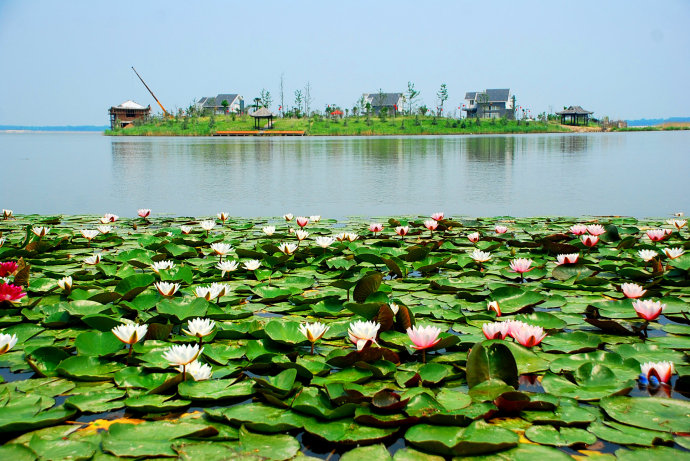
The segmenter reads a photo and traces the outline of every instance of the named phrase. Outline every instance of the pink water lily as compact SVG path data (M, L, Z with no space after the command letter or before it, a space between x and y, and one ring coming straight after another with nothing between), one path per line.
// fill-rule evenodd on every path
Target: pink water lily
M439 221L444 219L444 212L436 212L431 215L431 218L436 221Z
M303 228L308 225L309 221L309 219L305 217L301 216L296 218L296 223L302 228Z
M402 237L403 237L409 233L409 226L399 226L395 228L395 230L396 234Z
M0 302L5 301L14 302L18 302L22 298L26 296L26 294L23 290L22 286L17 286L12 284L0 283Z
M570 227L570 232L575 235L577 236L585 234L587 231L587 226L586 226L582 224L575 224Z
M620 286L623 293L627 298L636 299L641 297L647 292L644 288L639 285L634 283L624 283Z
M511 271L522 274L530 271L534 269L533 267L530 267L533 261L527 258L517 258L510 262Z
M579 257L579 253L573 253L571 254L561 254L557 255L557 265L562 265L573 264L577 263Z
M659 362L646 362L641 365L641 376L644 376L648 382L651 377L655 377L660 383L669 384L674 371L674 366L672 362L668 361L663 361Z
M524 322L517 320L508 320L504 322L508 325L509 332L508 330L508 335L514 338L514 334L519 330L529 325Z
M498 301L493 300L495 301L490 301L487 305L487 310L489 311L493 311L495 312L497 317L501 317L501 310Z
M470 240L470 242L475 243L480 240L480 236L479 232L474 232L472 233L467 235L468 240Z
M606 231L605 229L602 225L598 224L591 224L593 225L589 225L586 227L587 231L590 235L597 236L604 234Z
M510 325L506 322L493 322L489 323L482 324L482 330L486 338L490 340L493 339L504 339L508 336L510 329Z
M582 243L586 246L591 248L595 246L598 242L599 241L599 237L594 235L582 235L581 238Z
M633 306L638 316L638 317L642 318L647 321L651 321L657 319L662 313L666 306L659 301L645 300L637 300L633 302Z
M150 209L138 209L137 211L139 217L146 218L150 215L151 211Z
M414 326L407 329L406 332L414 345L412 347L417 350L421 350L423 353L423 363L425 363L426 354L426 350L436 345L440 340L439 336L441 332L440 328L432 326Z
M646 235L651 241L656 242L663 240L667 235L667 234L664 229L651 229L646 231Z
M509 229L505 226L501 225L496 225L494 229L497 234L502 234L507 232L508 230Z
M12 261L6 261L8 262L4 262L0 263L0 277L7 277L13 275L17 272L18 266L16 262Z
M433 236L433 232L438 226L438 222L432 219L430 219L424 221L424 226L430 231L432 236Z
M516 341L525 347L532 347L538 344L547 336L542 327L523 324L525 326L519 326L515 328L511 328L511 335Z
M375 234L379 232L382 232L384 226L380 223L371 223L368 228L369 230L370 231Z

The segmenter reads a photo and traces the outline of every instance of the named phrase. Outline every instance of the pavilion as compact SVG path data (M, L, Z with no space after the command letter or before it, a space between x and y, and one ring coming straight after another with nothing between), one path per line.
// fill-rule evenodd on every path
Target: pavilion
M263 119L268 121L266 128L273 128L273 120L274 114L264 107L263 106L249 115L254 118L254 129L261 129L260 122Z
M555 114L561 116L561 124L576 125L582 124L587 125L589 121L589 117L593 112L588 111L584 109L580 106L569 106L568 108Z

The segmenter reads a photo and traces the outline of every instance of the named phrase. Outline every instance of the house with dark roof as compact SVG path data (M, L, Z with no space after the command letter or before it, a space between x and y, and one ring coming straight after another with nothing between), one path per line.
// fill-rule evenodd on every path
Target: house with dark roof
M467 92L465 96L466 104L463 104L462 109L468 118L500 118L505 117L508 119L514 119L515 96L511 94L510 89L487 89L483 91Z
M388 93L374 92L372 93L364 93L363 96L365 104L370 104L373 112L377 114L380 113L381 109L385 107L388 114L393 115L403 110L403 93Z
M226 113L238 113L244 111L244 102L243 97L237 94L223 94L221 93L214 97L202 97L195 104L198 110L202 111L206 110L221 114ZM228 104L227 109L222 105L223 101L227 101Z

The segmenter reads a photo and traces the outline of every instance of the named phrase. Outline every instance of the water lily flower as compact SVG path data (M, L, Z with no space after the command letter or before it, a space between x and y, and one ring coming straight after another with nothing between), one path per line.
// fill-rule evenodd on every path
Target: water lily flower
M181 365L177 367L177 370L182 373L185 372L190 374L195 381L209 380L212 375L212 369L210 365L201 363L196 359L185 367Z
M335 242L335 239L332 237L322 236L318 236L320 237L316 237L315 241L317 245L325 249L327 248Z
M73 280L71 276L65 276L57 281L59 288L68 293L71 292L73 284Z
M346 233L345 236L349 242L353 242L359 238L358 234L350 232L351 233Z
M97 226L97 229L100 233L104 235L110 233L112 230L112 226L106 225L99 225L101 226Z
M300 242L307 238L309 235L309 233L308 232L301 229L300 229L295 232L295 235Z
M15 302L19 302L21 298L25 297L26 293L21 290L23 290L22 286L18 286L13 284L4 283L0 283L0 302L7 301L14 303Z
M217 213L217 218L223 222L221 223L225 223L225 221L229 218L229 214L226 212L221 212Z
M110 331L122 342L131 346L139 341L146 336L148 327L147 325L140 325L132 323L125 323L115 327Z
M433 232L438 226L438 221L432 220L434 219L424 220L424 225L430 232L433 237Z
M288 213L284 215L283 214L283 218L288 222L292 220L293 219L293 215L292 213Z
M657 256L658 254L656 251L647 249L643 249L638 251L638 254L640 257L642 259L646 262L648 262Z
M210 247L215 254L219 256L220 260L222 260L222 257L229 253L233 248L230 244L219 242L210 245Z
M480 235L479 232L474 232L472 233L467 235L468 241L469 239L472 243L476 243L480 239Z
M638 317L645 319L647 321L651 321L657 319L663 311L667 305L661 303L660 301L644 300L637 300L633 302L633 307L637 313Z
M266 226L262 228L262 231L268 236L272 236L275 232L276 229L275 226Z
M311 354L314 355L314 343L323 337L324 334L328 331L330 327L324 324L319 322L309 323L308 322L300 325L299 328L300 332L310 341L311 345Z
M0 237L0 249L3 246L6 240L6 238L2 237Z
M620 286L622 291L627 298L636 299L641 297L645 294L647 290L643 289L643 287L637 284L633 283L624 283Z
M571 254L561 254L557 255L557 265L562 265L573 264L577 263L579 257L579 253L573 253Z
M400 307L398 304L391 302L390 304L389 302L389 306L395 317L399 311Z
M527 323L517 320L508 320L504 322L508 325L508 331L509 329L508 335L514 338L514 332L518 331L524 327L529 326Z
M597 236L604 234L606 231L604 227L602 225L598 224L591 224L593 225L589 225L586 227L587 231L590 235Z
M351 323L348 329L348 334L350 341L356 345L358 352L362 350L369 340L370 341L378 345L376 338L381 325L379 323L371 321L356 321Z
M668 361L663 361L659 362L646 362L641 365L641 369L640 380L642 384L651 384L655 386L661 383L665 384L669 384L672 376L674 373L674 366L672 362Z
M478 249L474 249L470 256L474 261L481 264L490 260L491 256L490 252L485 252Z
M396 234L402 237L403 237L409 233L409 226L397 226L399 227L395 227L395 230Z
M0 277L7 277L13 275L17 272L18 268L18 264L16 262L12 261L6 261L8 262L4 262L0 263Z
M431 218L436 221L439 221L444 219L444 212L436 212L431 215Z
M172 297L178 291L180 287L180 283L176 283L160 281L160 282L153 283L161 296L168 297Z
M490 340L493 339L504 339L508 336L510 329L510 325L506 322L493 322L489 323L482 324L482 330L486 338Z
M530 267L533 261L527 258L515 258L510 263L511 271L522 274L530 271L535 268Z
M287 255L290 255L294 253L297 249L297 245L293 243L282 242L278 247L280 251Z
M203 298L208 301L210 301L216 298L217 294L210 286L197 286L194 290L195 296L198 298Z
M151 211L150 209L138 209L137 212L138 216L139 216L142 218L146 218L150 215Z
M84 259L84 263L90 265L96 265L100 263L101 261L101 255L99 254L94 254L94 255L87 257Z
M52 228L40 226L33 226L31 230L33 234L35 234L38 238L43 237L49 233L51 229Z
M487 306L487 310L489 311L493 311L495 312L497 317L501 317L501 312L500 307L498 301L493 300L493 301L488 302Z
M82 229L80 232L83 237L89 241L89 242L99 234L99 231L97 230Z
M101 221L104 225L105 224L109 222L114 222L118 220L119 218L119 216L111 213L107 213L105 214L104 215L102 219L101 217ZM105 218L105 222L104 220Z
M188 329L183 329L184 333L190 336L194 336L202 340L206 336L212 333L212 332L215 327L215 322L209 319L196 318L188 320Z
M180 225L180 229L182 233L182 234L186 235L189 234L192 230L193 229L192 226L190 226L182 225L181 227Z
M9 209L3 209L2 212L4 221L10 219L13 215L13 211Z
M347 233L343 233L345 232L337 234L334 236L337 241L342 242L348 239L347 237Z
M221 277L224 277L227 272L232 272L237 270L239 266L239 265L238 261L231 261L225 260L227 261L222 261L217 264L216 267L222 272Z
M672 219L668 219L670 220L666 220L667 224L674 226L679 232L681 228L682 228L686 226L687 222L687 220L683 219L684 220Z
M594 235L583 235L580 237L583 244L588 247L594 247L598 242L599 241L599 237Z
M667 235L664 229L651 229L646 231L646 235L651 241L656 242L663 240Z
M11 349L16 345L18 339L16 334L0 334L0 354L3 354L7 352Z
M310 221L316 223L320 221L321 220L321 216L319 215L313 215L308 218L309 220Z
M407 328L406 333L414 345L412 347L417 350L421 350L423 353L423 364L426 360L426 350L436 345L440 340L439 336L442 330L438 327L426 325L428 326L414 326L410 328Z
M160 260L162 261L157 261L153 263L150 267L155 273L159 273L159 271L172 269L175 265L173 261L169 260Z
M547 336L542 327L523 324L519 326L511 326L511 336L519 343L525 347L532 347L538 344Z
M260 267L261 263L259 260L247 260L249 261L244 262L243 266L246 270L251 271L257 270Z
M216 222L213 220L204 220L199 223L200 227L208 233L211 230L216 226Z
M382 231L384 227L381 223L370 223L368 228L374 235L379 232L383 232Z
M182 373L185 374L187 365L188 365L197 359L204 349L197 344L192 345L174 345L167 349L163 354L163 358L169 362L171 366L182 367L177 369Z
M679 247L674 247L676 248L664 248L663 251L668 258L671 259L675 259L683 255L684 253L684 249Z
M494 229L497 234L502 234L507 232L508 230L509 229L505 226L501 225L496 225Z
M296 222L300 228L303 228L308 225L309 221L309 219L305 217L301 216L296 218Z
M226 295L226 294L228 290L228 285L224 283L213 282L209 287L212 292L213 298L218 298L218 299Z
M583 224L575 224L570 227L570 232L575 235L577 236L585 234L586 231L587 233L587 226Z

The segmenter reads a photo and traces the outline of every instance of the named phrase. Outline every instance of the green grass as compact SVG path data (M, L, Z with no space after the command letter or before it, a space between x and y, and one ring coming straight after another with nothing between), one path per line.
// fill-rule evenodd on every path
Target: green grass
M372 117L368 124L364 116L337 120L327 120L279 118L274 121L274 130L302 130L313 136L420 135L484 134L521 133L566 132L571 131L554 122L525 122L493 120L482 120L478 126L474 120L466 120L464 129L460 120L438 118L435 125L433 117L420 117L416 122L415 117L407 117L388 118L384 121ZM217 131L254 130L253 119L248 116L238 117L234 120L229 116L215 116L215 127L209 128L209 117L201 117L184 121L180 119L161 120L157 119L147 123L125 129L107 130L105 135L164 136L211 136Z

